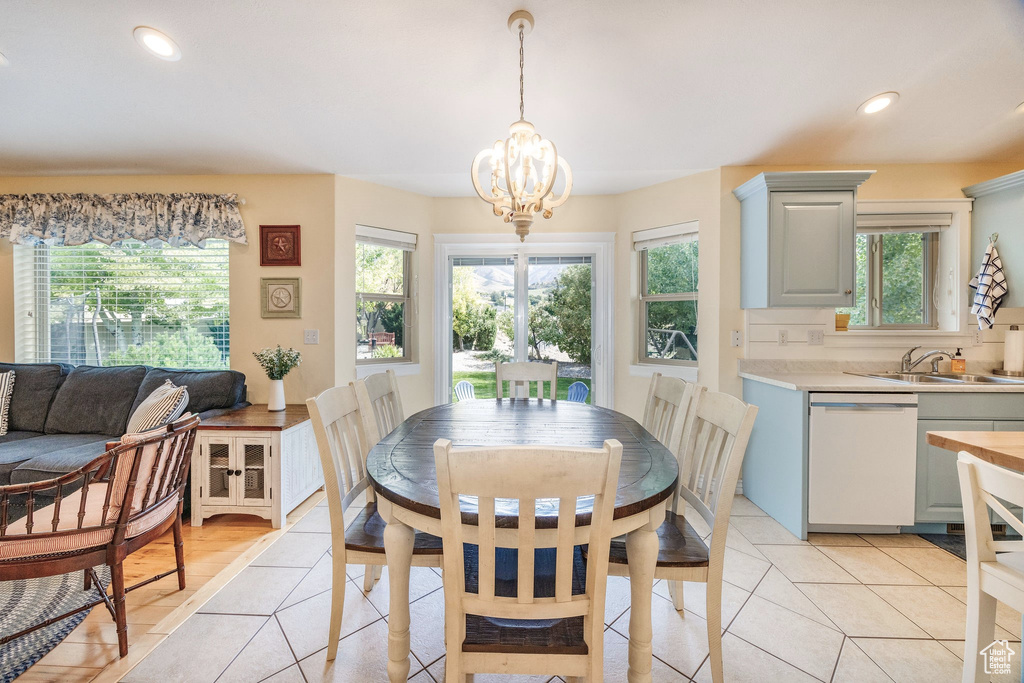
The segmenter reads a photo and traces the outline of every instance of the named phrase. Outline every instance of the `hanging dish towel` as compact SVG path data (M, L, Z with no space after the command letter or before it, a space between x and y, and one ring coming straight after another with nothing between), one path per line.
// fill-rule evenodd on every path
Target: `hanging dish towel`
M970 286L976 290L971 313L977 315L979 329L989 328L993 327L993 319L1008 289L1000 258L994 244L990 243L987 247L981 267L976 276L970 281Z

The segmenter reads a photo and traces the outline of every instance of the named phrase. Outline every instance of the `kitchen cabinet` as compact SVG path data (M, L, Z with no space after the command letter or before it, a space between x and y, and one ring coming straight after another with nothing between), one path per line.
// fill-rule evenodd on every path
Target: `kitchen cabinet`
M829 171L825 172L784 172L762 173L734 190L734 194L741 203L741 304L743 308L795 307L836 307L853 306L854 300L856 226L856 190L874 171Z

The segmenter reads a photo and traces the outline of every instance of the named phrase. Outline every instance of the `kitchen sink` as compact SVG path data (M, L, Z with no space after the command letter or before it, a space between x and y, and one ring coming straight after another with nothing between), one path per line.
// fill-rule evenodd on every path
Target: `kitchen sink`
M973 384L1020 385L1024 384L1024 379L989 375L918 372L904 373L900 372L884 372L880 373L845 373L854 375L907 384Z

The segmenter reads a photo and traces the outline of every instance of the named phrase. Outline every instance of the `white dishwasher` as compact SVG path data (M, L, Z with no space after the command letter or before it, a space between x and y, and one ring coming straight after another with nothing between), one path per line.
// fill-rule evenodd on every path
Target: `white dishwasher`
M862 531L892 531L892 527L915 524L917 398L916 394L866 394L810 393L808 498L808 522L810 530L841 531L841 527L857 527Z

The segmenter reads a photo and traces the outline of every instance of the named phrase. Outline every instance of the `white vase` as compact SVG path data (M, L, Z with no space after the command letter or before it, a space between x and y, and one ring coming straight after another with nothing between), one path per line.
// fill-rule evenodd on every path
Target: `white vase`
M268 401L268 411L284 411L286 406L284 388L282 379L270 380L270 385Z

